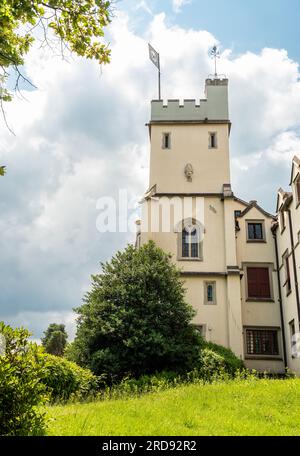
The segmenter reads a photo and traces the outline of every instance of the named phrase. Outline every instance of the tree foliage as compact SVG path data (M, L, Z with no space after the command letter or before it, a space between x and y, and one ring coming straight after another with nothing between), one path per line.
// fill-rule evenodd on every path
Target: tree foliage
M151 241L139 249L129 246L122 252L118 252L109 263L102 264L102 273L92 276L92 290L85 295L84 303L77 311L79 315L77 333L72 349L72 358L80 364L89 367L96 375L106 374L108 381L119 380L128 375L136 377L165 369L180 372L192 369L199 354L200 338L190 322L195 313L191 306L186 303L184 297L185 292L180 277L180 273L172 263L169 256Z
M80 56L96 60L101 64L109 63L110 51L107 45L101 41L104 35L104 28L110 23L111 1L99 0L10 0L1 0L0 5L0 67L2 71L0 78L0 96L1 108L3 101L11 101L12 93L7 89L6 84L9 67L16 72L16 89L20 78L27 79L20 71L20 66L24 64L24 59L34 41L41 35L42 39L42 44L52 47L53 41L48 32L52 30L58 39L62 54L66 48Z
M65 329L65 325L61 324L51 323L48 327L44 334L44 338L42 338L42 344L46 352L58 356L63 356L67 341L68 336Z
M0 357L0 435L36 435L43 432L44 424L44 415L38 407L46 398L46 387L39 381L43 375L43 364L40 359L38 347L35 344L27 342L30 334L26 329L13 329L0 321L0 334L2 342Z

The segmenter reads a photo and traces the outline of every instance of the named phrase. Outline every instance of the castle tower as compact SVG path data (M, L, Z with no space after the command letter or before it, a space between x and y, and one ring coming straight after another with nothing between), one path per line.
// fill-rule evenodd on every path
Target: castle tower
M236 197L231 190L230 177L229 139L231 126L228 108L228 80L219 78L216 73L214 79L207 79L205 85L205 100L185 100L182 104L177 100L170 100L165 104L160 100L153 100L151 104L151 118L148 125L150 136L150 174L149 185L142 202L142 219L138 225L137 246L151 239L166 252L170 253L173 261L180 269L186 292L186 300L197 311L193 322L206 340L231 348L236 355L244 360L247 367L263 371L283 372L287 358L284 341L283 315L276 245L274 241L274 229L276 217L264 210L254 201L246 202ZM280 230L283 237L287 231L282 225Z
M234 200L230 184L229 143L230 127L228 108L228 79L206 79L205 90L205 99L195 100L184 100L183 105L177 100L169 100L165 106L161 100L153 100L151 104L151 119L148 125L151 145L149 188L144 197L142 211L142 219L138 236L138 243L143 243L151 239L165 251L171 253L173 260L182 271L182 276L187 290L186 299L195 309L197 313L194 322L206 339L231 348L238 356L243 357L243 343L241 313L240 273L237 261L235 237Z
M165 106L162 101L153 100L151 104L151 120L149 125L151 138L150 183L149 187L156 185L157 193L222 193L223 184L230 184L229 155L229 144L230 124L228 110L228 79L207 79L205 89L206 99L198 100L185 100L181 105L178 100L169 100ZM191 164L193 168L193 181L185 181L184 176L184 170L187 163Z

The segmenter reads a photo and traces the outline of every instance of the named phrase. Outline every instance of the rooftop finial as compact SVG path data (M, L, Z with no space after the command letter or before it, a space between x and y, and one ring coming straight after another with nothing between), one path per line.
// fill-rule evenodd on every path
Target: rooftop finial
M217 78L218 78L217 69L217 59L220 58L220 53L216 44L212 48L209 53L210 55L214 60L215 68L215 72L214 77Z

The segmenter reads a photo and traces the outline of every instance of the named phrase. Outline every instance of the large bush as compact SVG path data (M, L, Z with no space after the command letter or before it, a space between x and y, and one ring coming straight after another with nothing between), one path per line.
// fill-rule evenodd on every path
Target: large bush
M92 396L96 393L98 385L98 381L91 371L83 368L74 363L63 358L48 354L40 354L40 360L44 367L41 380L48 389L51 395L51 401L65 401L71 398L82 399Z
M42 433L44 426L44 414L37 408L46 398L45 392L47 388L39 381L43 374L43 364L39 358L39 351L37 345L27 342L30 334L26 329L13 329L0 321L0 335L3 342L0 357L0 435L34 435Z
M92 276L92 290L85 295L84 303L77 311L79 315L77 334L72 350L72 356L80 365L87 366L97 375L106 374L108 382L121 379L128 375L135 377L164 370L172 370L178 372L185 372L192 369L199 353L200 339L190 322L195 313L191 306L186 303L184 297L185 292L178 269L172 264L170 257L151 241L139 249L129 246L123 252L119 252L110 262L102 265L102 273Z

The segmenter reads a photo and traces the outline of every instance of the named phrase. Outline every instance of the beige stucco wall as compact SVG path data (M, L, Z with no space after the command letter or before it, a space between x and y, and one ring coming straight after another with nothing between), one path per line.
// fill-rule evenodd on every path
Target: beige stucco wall
M185 106L180 108L177 101L169 101L167 107L163 107L162 102L153 102L150 129L150 137L151 143L149 193L143 203L143 221L148 220L147 228L142 222L141 244L152 238L160 248L172 255L172 260L183 272L182 278L186 288L186 298L196 311L194 323L205 327L205 335L207 339L230 348L239 356L244 358L244 328L247 326L280 328L281 324L277 282L274 242L271 231L272 218L254 206L240 220L240 231L236 232L234 210L243 211L250 205L227 194L223 194L223 184L230 184L228 107L227 102L227 83L216 82L207 88L207 101L198 109L193 101L185 101ZM189 211L184 213L182 220L187 218L196 219L204 225L203 256L201 260L183 260L178 257L178 238L181 234L176 231L174 220L174 211L170 213L170 229L164 232L162 226L161 211L157 210L166 194L183 200L183 196L193 199ZM245 267L247 263L262 263L270 266L272 280L273 302L247 302L246 292ZM246 235L246 220L264 220L266 239L266 243L248 243ZM252 359L245 361L250 368L280 372L285 369L282 360ZM216 305L208 305L204 303L204 286L206 281L216 282ZM208 107L222 114L218 122L216 117L202 119L203 113ZM217 133L217 148L209 148L209 132ZM163 149L162 142L164 133L170 133L171 149ZM189 162L193 168L192 181L188 181L184 172L185 167ZM199 221L196 209L196 198L202 202L203 211ZM279 346L282 347L281 332L279 331Z
M229 160L228 133L228 124L211 124L207 125L199 124L184 125L171 124L167 125L151 125L151 146L150 175L149 188L156 184L158 193L213 193L221 193L223 183L230 183ZM191 163L194 171L192 182L187 182L184 175L184 168L187 163ZM162 136L165 131L171 133L171 149L162 149ZM209 132L217 132L217 138L218 148L214 149L209 149Z
M229 343L227 322L226 295L226 277L207 276L205 277L183 277L184 285L186 289L186 299L193 307L197 313L193 321L195 324L205 326L205 338L209 340L227 347ZM216 282L216 305L208 305L204 303L204 286L206 281Z
M277 229L277 235L280 271L280 277L282 288L282 298L285 327L285 334L287 354L287 363L289 368L300 376L300 358L293 358L291 350L291 340L289 323L294 319L296 331L299 331L299 323L295 287L296 287L291 249L290 228L288 213L285 211L285 228L283 229L280 222L281 218L279 215L279 225ZM292 184L290 190L293 194L293 200L289 206L291 214L295 252L296 268L297 273L298 287L300 282L300 246L298 234L300 227L300 207L298 204L295 186L293 182L300 170L298 165L294 162L293 173L291 180ZM289 253L289 262L291 285L291 293L287 295L286 287L282 287L286 279L286 274L282 259L282 255L286 252L287 249ZM282 194L278 194L279 199L278 206L280 208L283 201Z
M238 263L243 275L241 279L241 293L242 315L243 328L247 327L278 328L278 339L280 351L280 360L271 360L247 359L247 354L245 354L247 367L259 370L284 371L282 338L280 308L278 289L274 241L271 229L273 221L273 218L266 216L264 213L254 206L242 217L238 219L240 229L236 235ZM272 301L266 302L262 301L248 300L247 293L247 284L246 269L247 265L266 266L270 268L271 286ZM247 242L247 222L258 221L263 223L265 235L265 242Z

